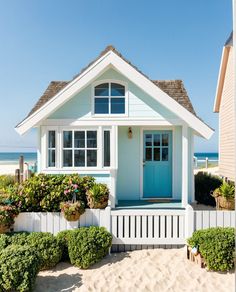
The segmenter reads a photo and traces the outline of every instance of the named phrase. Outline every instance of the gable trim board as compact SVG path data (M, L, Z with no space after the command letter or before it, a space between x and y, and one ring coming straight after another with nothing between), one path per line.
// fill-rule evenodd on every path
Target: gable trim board
M216 94L214 104L214 112L218 113L219 112L222 96L224 84L226 71L228 62L229 54L230 50L230 46L226 46L228 47L224 47L222 53L220 67L217 84Z
M112 67L120 73L127 77L132 82L160 103L178 116L188 125L204 138L208 139L213 135L213 130L193 114L191 113L158 87L150 80L117 54L111 50L93 63L79 75L40 108L15 127L16 131L21 135L27 132L31 128L36 126L43 120L60 107L84 88L90 83L92 82L108 68Z

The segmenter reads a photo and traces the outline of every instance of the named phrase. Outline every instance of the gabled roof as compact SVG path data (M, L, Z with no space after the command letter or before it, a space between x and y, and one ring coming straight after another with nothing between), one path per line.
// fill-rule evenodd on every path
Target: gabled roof
M47 89L25 119L21 123L16 126L16 130L21 134L23 134L46 118L63 104L84 88L109 66L112 66L131 81L167 108L173 112L183 120L198 133L208 139L213 133L213 131L197 117L181 80L153 81L151 80L127 60L112 46L108 46L99 56L70 81L54 81L50 83Z
M231 32L231 33L225 44L223 48L220 67L218 78L215 99L213 112L219 112L221 101L224 84L226 71L228 62L230 49L232 48L233 44L233 32Z
M189 111L195 115L197 115L196 114L193 107L183 83L182 80L153 80L154 85L155 84L166 93ZM44 93L43 94L36 103L29 113L27 117L31 115L39 109L59 92L64 88L71 82L69 81L51 81Z

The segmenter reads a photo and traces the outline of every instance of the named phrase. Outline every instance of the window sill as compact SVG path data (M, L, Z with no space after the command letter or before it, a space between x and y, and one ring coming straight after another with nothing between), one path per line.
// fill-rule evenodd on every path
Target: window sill
M65 168L46 168L41 171L43 173L57 173L64 174L62 173L69 174L75 173L80 174L109 174L110 176L111 169L105 168L107 169L89 168L80 169L76 168L69 167Z
M128 117L128 114L126 113L124 114L92 114L92 118L107 118L122 117Z

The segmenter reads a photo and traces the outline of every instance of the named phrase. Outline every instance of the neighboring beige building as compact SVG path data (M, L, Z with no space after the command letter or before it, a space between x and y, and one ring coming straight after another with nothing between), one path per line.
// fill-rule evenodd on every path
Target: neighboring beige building
M235 114L234 83L235 73L233 55L233 34L231 33L230 37L226 42L223 48L221 63L219 73L217 88L214 107L214 112L219 113L219 174L226 178L235 181L235 134L236 129L235 122Z

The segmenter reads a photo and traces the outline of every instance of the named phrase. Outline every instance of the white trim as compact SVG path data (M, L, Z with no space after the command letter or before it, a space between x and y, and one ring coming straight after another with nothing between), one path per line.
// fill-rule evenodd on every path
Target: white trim
M173 181L174 181L175 170L174 165L175 167L174 156L174 147L175 147L173 138L174 138L175 127L165 127L161 126L157 127L153 126L154 127L140 127L140 196L140 200L159 199L174 199L174 185ZM149 198L143 197L143 165L144 155L144 151L143 146L144 148L143 137L144 131L156 131L171 131L172 133L172 193L171 197L165 198L158 197L154 198L155 197Z
M41 171L41 161L42 157L41 152L41 127L40 125L37 129L37 172L40 173Z
M219 112L222 94L224 83L227 66L230 49L230 47L223 47L221 58L220 67L218 76L216 92L215 96L213 112Z
M187 125L186 125L182 127L182 207L186 207L188 203L188 197L189 173L188 171L189 167L189 162L188 164L189 156L189 140L188 129Z
M139 72L133 67L112 51L111 50L90 66L80 75L76 78L38 110L19 124L15 129L19 134L23 134L46 118L57 109L95 79L99 74L112 65L122 74L152 97L185 121L185 122L202 136L208 139L212 136L213 130L210 128L194 115L182 106L162 90L146 77Z
M58 126L56 125L65 126L99 126L97 125L104 126L164 126L183 125L184 123L182 120L178 119L167 119L169 120L161 119L155 119L155 120L148 118L144 119L140 118L136 119L129 118L114 118L107 117L104 119L81 119L77 120L71 119L47 119L41 123L43 124L41 125L50 126Z

